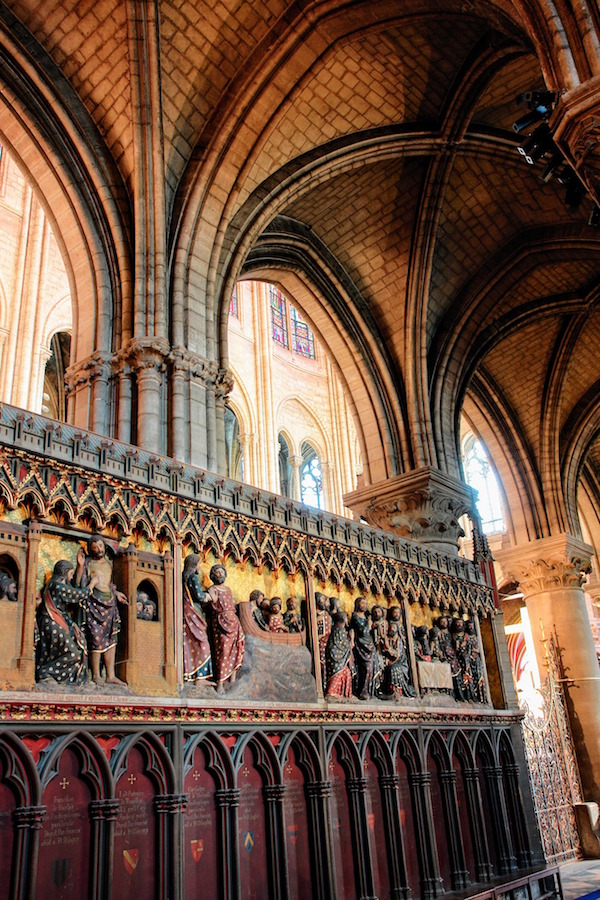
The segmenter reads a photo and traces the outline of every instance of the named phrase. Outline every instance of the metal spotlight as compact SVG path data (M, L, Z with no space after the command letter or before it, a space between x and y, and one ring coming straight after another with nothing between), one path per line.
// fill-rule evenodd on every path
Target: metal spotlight
M519 134L544 118L545 114L545 110L541 111L538 109L533 109L513 123L512 128L515 133Z

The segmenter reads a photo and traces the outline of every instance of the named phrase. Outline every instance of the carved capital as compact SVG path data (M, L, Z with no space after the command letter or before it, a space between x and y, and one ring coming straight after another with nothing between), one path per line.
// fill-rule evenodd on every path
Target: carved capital
M154 806L157 813L162 814L169 814L173 815L184 810L188 801L187 795L183 794L175 794L171 795L156 795L154 799Z
M268 802L282 801L285 794L285 786L280 784L272 784L263 786L263 795Z
M332 783L329 781L321 781L319 782L308 782L306 785L306 793L309 798L314 798L319 800L328 798L332 792Z
M19 807L14 810L13 815L14 822L17 828L37 830L41 828L46 814L46 806L31 807Z
M111 821L116 819L119 808L119 799L104 799L102 800L94 800L90 802L89 807L90 819L101 820L103 819Z
M445 553L458 554L458 540L464 533L458 521L462 515L471 513L475 505L475 492L465 484L435 469L425 467L358 490L344 496L344 504L372 525L426 545Z
M497 557L502 569L504 576L519 583L526 597L539 593L557 589L574 588L581 588L585 574L590 571L590 563L593 549L580 539L567 534L563 534L555 537L532 541L528 545L507 550L498 551Z
M113 360L112 356L98 352L95 352L85 359L68 368L65 373L65 386L67 393L72 391L83 385L94 382L95 380L108 381L111 374Z
M600 203L600 76L597 76L561 95L550 122L555 142L576 170L597 203Z

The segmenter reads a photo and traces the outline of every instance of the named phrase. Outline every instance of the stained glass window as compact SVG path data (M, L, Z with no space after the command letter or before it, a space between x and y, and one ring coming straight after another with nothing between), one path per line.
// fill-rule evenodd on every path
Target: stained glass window
M506 527L504 522L500 487L483 445L474 435L469 434L463 444L463 463L467 483L478 492L477 508L481 518L482 528L485 534L490 534L504 531Z
M270 302L271 312L272 337L275 342L288 349L288 337L286 307L286 300L282 293L273 285L269 285Z
M301 499L303 503L321 509L324 501L323 492L323 480L320 460L315 451L306 441L302 446L302 451L303 461L300 472L300 479Z
M314 336L307 323L300 316L294 306L290 305L290 315L292 339L292 350L299 355L309 358L315 358Z
M229 306L229 315L239 319L238 299L237 292L237 286L233 289L232 293Z

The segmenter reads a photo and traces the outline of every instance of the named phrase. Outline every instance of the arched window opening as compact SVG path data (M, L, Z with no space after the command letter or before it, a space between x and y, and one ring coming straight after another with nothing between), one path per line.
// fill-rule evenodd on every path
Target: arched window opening
M224 420L227 461L227 473L228 477L240 481L244 481L244 463L242 447L239 438L240 430L238 418L230 407L225 406Z
M279 449L278 454L278 460L280 487L280 492L282 496L288 497L292 498L292 468L289 459L290 455L288 443L283 435L279 433L278 438Z
M288 345L287 310L286 300L283 294L273 285L269 285L269 293L271 313L272 338L274 342L287 349Z
M239 306L238 301L237 284L233 289L232 294L230 299L229 310L229 315L235 318L239 319Z
M300 474L301 501L307 505L322 509L324 504L322 471L321 466L321 462L316 452L308 442L304 442L301 449L302 455L302 462Z
M71 334L64 331L53 335L50 342L51 353L45 365L42 404L42 414L60 421L66 421L66 405L65 372L70 362Z
M483 533L490 534L506 531L499 483L488 457L483 444L473 433L468 433L463 442L463 465L467 483L478 492L477 508L481 519Z
M298 313L294 306L290 305L290 316L292 340L292 348L293 352L301 356L311 359L315 359L315 350L314 337L312 331L306 322Z

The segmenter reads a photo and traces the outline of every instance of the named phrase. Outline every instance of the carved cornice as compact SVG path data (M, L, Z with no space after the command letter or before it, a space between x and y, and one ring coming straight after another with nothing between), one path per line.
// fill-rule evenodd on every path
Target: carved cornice
M85 433L2 405L0 415L5 441L0 447L0 494L11 509L33 494L40 518L47 518L58 503L74 524L81 517L92 515L101 532L111 520L117 520L124 534L131 534L140 521L151 540L166 532L172 541L189 541L198 548L210 547L220 557L227 555L240 563L247 559L319 579L354 585L395 596L471 614L485 614L493 610L493 596L474 564L327 513L309 514L306 508L225 478L149 454L145 451Z
M358 490L344 496L344 503L374 526L387 529L403 537L425 544L443 552L457 553L458 539L464 534L458 520L462 515L471 513L475 505L475 496L473 490L463 483L432 467L425 467Z
M531 542L527 545L497 552L497 559L505 576L519 583L526 597L539 593L560 589L581 588L586 573L590 571L591 557L594 549L580 539L567 534Z
M80 696L77 703L51 700L24 700L22 694L19 699L4 699L0 701L0 722L11 723L14 728L20 723L43 723L63 728L66 723L111 724L169 725L176 724L194 726L287 726L298 727L323 725L384 727L388 725L474 726L495 725L509 727L521 721L525 715L520 710L502 711L493 710L433 709L425 707L398 708L398 704L387 706L382 703L374 704L369 708L320 709L260 708L250 707L230 708L203 705L186 702L158 705L155 698L125 705L107 701L103 703Z

